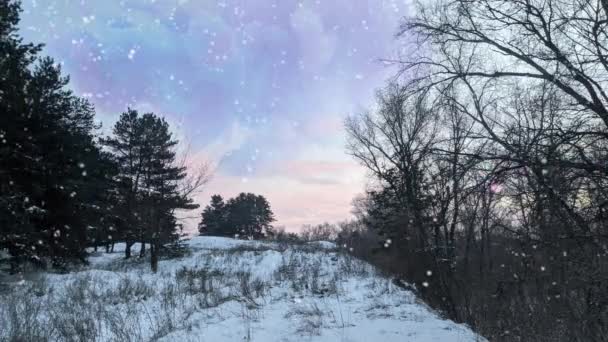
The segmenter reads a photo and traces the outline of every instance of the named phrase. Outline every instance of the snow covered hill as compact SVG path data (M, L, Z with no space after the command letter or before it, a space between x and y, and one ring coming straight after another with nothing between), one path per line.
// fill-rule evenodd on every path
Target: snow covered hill
M26 281L0 296L0 341L17 337L27 341L61 340L136 341L380 341L486 341L466 327L441 318L410 292L394 285L392 281L381 276L371 266L337 250L333 244L324 242L297 246L209 237L196 237L187 242L191 252L186 257L161 261L158 274L151 274L147 263L137 259L124 261L119 250L111 254L100 253L93 256L89 267L69 274L43 274Z

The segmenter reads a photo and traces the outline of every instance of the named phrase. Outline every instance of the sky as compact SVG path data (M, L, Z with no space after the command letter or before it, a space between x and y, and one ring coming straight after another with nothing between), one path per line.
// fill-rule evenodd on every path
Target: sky
M399 22L407 12L407 0L24 0L20 33L29 41L46 43L44 53L54 58L71 78L70 86L76 94L89 98L96 108L98 120L103 124L102 134L108 134L119 115L129 107L164 116L183 145L188 147L190 165L208 162L214 171L211 180L195 200L204 207L216 192L227 199L245 191L263 195L268 199L277 219L276 224L296 232L302 225L341 221L350 217L352 199L365 190L365 170L346 154L343 122L345 117L362 111L373 105L375 92L396 70L379 60L394 56L399 44L395 37ZM191 220L189 229L197 224Z

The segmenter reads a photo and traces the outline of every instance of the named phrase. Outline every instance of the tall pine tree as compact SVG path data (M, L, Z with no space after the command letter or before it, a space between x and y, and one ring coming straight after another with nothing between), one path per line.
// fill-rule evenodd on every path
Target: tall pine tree
M17 1L0 0L0 209L0 247L7 248L15 259L39 260L49 257L57 267L70 259L85 260L88 223L100 213L90 206L96 201L96 189L89 173L95 169L100 157L100 151L95 142L94 132L96 128L93 108L88 102L75 96L66 87L70 79L62 75L60 67L49 58L38 58L41 45L25 44L17 34L20 7Z
M126 243L125 258L131 257L131 248L137 240L143 241L143 228L141 220L141 199L140 190L143 180L144 167L143 140L143 127L138 113L130 108L126 112L122 113L118 121L113 128L113 136L102 140L103 144L108 147L113 154L118 168L118 174L116 178L117 217L115 222L119 229L118 235Z
M127 243L126 257L130 257L130 248L135 241L140 241L144 247L147 242L150 246L151 268L156 271L159 255L159 251L164 244L178 240L178 226L174 211L181 209L187 210L199 208L188 196L180 191L180 184L187 176L185 167L177 165L175 148L179 141L174 140L166 121L152 113L147 113L140 116L137 111L131 109L123 113L114 127L113 136L104 140L104 144L109 147L116 157L119 171L118 178L125 186L121 187L122 209L126 223L120 233Z
M142 115L142 123L144 134L142 153L144 162L144 190L143 194L145 206L150 210L149 223L145 231L150 242L151 266L152 270L156 273L160 249L163 244L176 241L179 237L177 233L178 224L176 224L175 211L179 209L184 210L198 209L198 205L193 203L192 199L180 192L180 182L187 177L186 168L177 164L175 148L179 142L173 139L168 123L163 119L151 113Z

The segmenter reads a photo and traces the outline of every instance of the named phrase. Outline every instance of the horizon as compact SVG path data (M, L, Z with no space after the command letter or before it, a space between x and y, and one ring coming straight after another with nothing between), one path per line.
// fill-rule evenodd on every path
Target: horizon
M296 232L302 225L341 221L351 218L351 200L365 190L365 170L345 152L344 117L373 106L375 90L394 74L394 69L379 61L397 52L398 42L394 37L400 20L406 13L406 1L361 1L354 4L349 1L247 1L182 1L133 0L115 4L54 2L48 6L30 0L23 2L21 33L27 41L45 43L43 54L53 57L71 78L70 87L77 95L88 98L95 107L104 134L108 134L120 113L131 107L141 112L153 112L166 118L177 138L191 149L190 164L208 161L216 169L212 178L196 201L203 208L216 193L228 199L242 192L252 192L267 197L277 218L275 224ZM190 219L186 225L186 230L194 230L199 219Z

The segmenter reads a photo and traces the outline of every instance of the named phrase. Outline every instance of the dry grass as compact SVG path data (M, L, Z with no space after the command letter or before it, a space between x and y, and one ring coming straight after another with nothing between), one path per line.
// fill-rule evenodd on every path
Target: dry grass
M371 276L369 269L364 263L331 250L305 244L290 246L286 244L245 245L229 249L208 251L193 268L185 267L156 278L149 278L143 268L148 265L134 257L132 261L118 261L100 268L97 273L83 269L76 273L60 276L67 277L54 287L42 277L28 281L22 286L13 286L11 290L0 294L0 340L13 342L30 341L126 341L159 340L175 331L192 329L191 316L210 310L221 315L221 306L228 302L240 303L245 326L244 339L251 339L254 333L252 322L258 321L262 313L261 306L294 296L311 298L340 297L340 281L349 276ZM288 315L298 319L297 333L313 336L319 333L325 316L335 321L335 313L328 309L326 313L314 304L294 307ZM247 269L264 261L270 251L282 253L283 258L275 273L261 278ZM245 265L237 270L220 271L216 267L245 261ZM335 271L328 274L328 266ZM273 292L278 286L281 290Z

